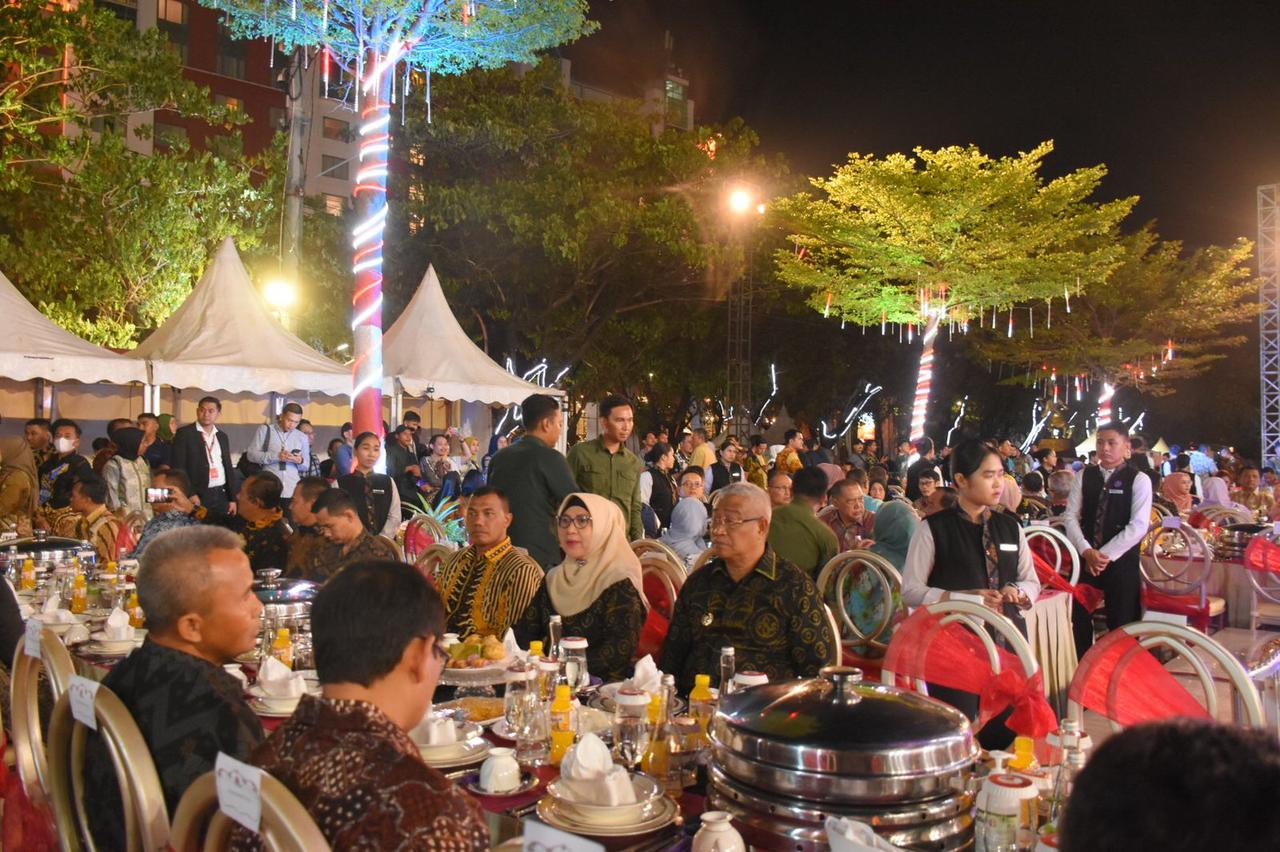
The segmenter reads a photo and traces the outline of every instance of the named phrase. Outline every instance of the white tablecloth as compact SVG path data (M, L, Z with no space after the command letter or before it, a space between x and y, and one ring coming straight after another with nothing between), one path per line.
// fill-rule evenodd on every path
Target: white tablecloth
M1029 611L1024 613L1029 643L1044 675L1045 691L1050 703L1060 717L1065 713L1067 690L1078 665L1071 623L1072 598L1069 593L1054 590L1043 592Z
M1256 623L1257 607L1257 596L1246 569L1241 562L1233 561L1215 561L1210 564L1210 570L1206 586L1206 595L1224 598L1226 609L1226 625L1233 628L1252 629ZM1142 557L1151 577L1159 577L1159 572L1152 570L1151 556ZM1178 561L1175 557L1162 557L1162 562L1168 563Z

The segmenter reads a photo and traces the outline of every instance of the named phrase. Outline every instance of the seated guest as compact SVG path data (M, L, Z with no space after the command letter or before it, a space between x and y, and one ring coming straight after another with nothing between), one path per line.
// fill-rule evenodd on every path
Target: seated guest
M543 570L524 550L514 548L507 533L512 519L507 498L495 487L481 487L467 500L464 518L470 545L447 558L435 572L434 582L444 602L448 630L465 636L476 633L501 637L519 619L543 582Z
M329 443L327 449L327 458L320 462L319 467L319 475L327 480L336 481L337 475L335 469L337 451L343 444L342 438L333 438Z
M114 439L115 431L136 426L130 418L114 418L108 422L106 427L107 437L106 442L100 445L98 439L93 442L94 453L91 464L93 471L99 475L103 475L107 462L115 455L118 449Z
M171 529L197 525L199 521L195 515L196 508L190 499L191 482L185 472L172 468L153 474L152 487L166 489L171 493L171 498L152 504L154 514L152 518L145 526L133 554L135 558L140 558L145 549L152 540L161 533Z
M918 482L921 497L912 503L919 515L923 517L929 514L928 508L931 504L930 497L941 485L941 478L935 469L927 469L920 472Z
M901 500L893 500L886 503L875 517L875 541L870 548L874 552L886 558L900 573L903 569L910 541L919 523L919 519L912 506Z
M1246 466L1240 470L1237 480L1239 487L1234 499L1250 511L1256 514L1261 512L1264 517L1269 517L1275 503L1273 495L1260 489L1261 481L1261 474L1258 468L1251 466Z
M777 468L769 473L767 481L767 489L772 509L776 509L791 502L793 481L790 475ZM851 481L851 477L845 476Z
M1017 510L1018 514L1028 516L1032 519L1043 519L1048 513L1048 508L1043 476L1039 471L1033 471L1026 474L1023 478L1021 489L1022 499Z
M805 467L793 474L793 498L791 502L772 511L772 520L768 529L769 545L778 555L804 572L811 578L815 578L823 566L839 552L839 545L832 530L817 518L817 511L822 507L826 493L826 476L819 468Z
M877 515L866 510L861 486L849 480L839 480L828 491L829 505L817 514L818 519L827 525L835 535L840 553L860 547L868 547L874 543L874 527Z
M882 465L874 465L867 470L867 484L865 488L867 509L872 512L878 512L888 496L888 490L889 476L887 468Z
M369 534L359 516L354 502L348 494L340 489L328 489L314 500L312 510L316 517L316 527L328 543L327 547L318 549L310 563L300 567L299 577L317 582L327 581L347 565L356 561L370 559L395 560L399 558L395 545L386 538Z
M70 501L69 511L54 530L55 534L90 542L95 549L99 564L103 565L117 558L117 543L121 520L106 507L107 484L91 470L82 474L73 484Z
M389 475L375 472L374 468L381 455L381 441L374 432L363 432L356 438L354 447L355 467L352 473L339 477L336 485L351 496L362 522L370 533L394 540L401 521L401 502L397 487Z
M680 474L679 492L682 496L672 511L670 527L660 536L660 541L673 549L684 561L687 567L691 567L694 562L707 548L706 532L707 514L706 504L701 500L702 476L698 468L688 468Z
M288 555L285 577L300 577L304 567L311 564L320 550L326 549L329 545L316 526L317 519L312 507L317 497L331 489L325 478L308 476L300 479L289 506L289 520L293 530L287 541Z
M1070 470L1059 470L1050 474L1048 481L1048 491L1050 503L1050 514L1056 516L1064 514L1074 482L1075 473Z
M1274 792L1280 784L1280 749L1273 734L1206 721L1185 719L1132 727L1113 735L1098 747L1079 776L1058 829L1062 852L1130 852L1134 850L1160 850L1164 852L1250 852L1273 847L1280 835L1280 810L1274 807Z
M0 438L0 531L17 533L19 537L32 536L34 518L38 505L39 492L37 471L33 454L27 441L17 436Z
M241 534L245 542L245 549L254 572L265 569L285 569L288 559L287 541L290 531L279 508L283 481L275 474L264 471L244 479L237 497L238 514L226 519L227 526Z
M958 494L955 488L951 486L938 486L932 493L926 503L922 518L927 517L941 511L949 510L955 507L958 501Z
M52 425L54 444L54 451L39 468L40 492L40 504L47 510L64 510L69 506L72 486L77 477L92 472L90 462L78 453L81 437L81 428L74 420L58 419Z
M1032 471L1024 476L1021 485L1022 494L1026 497L1033 497L1041 500L1045 499L1044 483L1042 475L1036 471Z
M674 674L679 692L686 693L693 688L696 673L710 674L713 684L718 682L720 648L730 645L736 649L738 669L767 673L771 681L813 677L829 662L834 641L822 602L814 584L805 573L772 550L768 543L771 508L766 492L749 483L738 483L723 490L711 522L713 557L702 569L689 575L677 599L662 655L661 670Z
M122 427L110 435L116 451L105 464L101 475L108 485L107 505L111 510L123 514L138 512L148 521L152 516L152 508L146 499L147 489L151 487L151 466L139 453L144 434L142 430L134 427Z
M627 542L627 523L620 508L608 498L588 493L575 493L564 499L557 517L557 529L564 560L547 572L545 581L514 628L518 642L524 647L532 640L546 640L550 615L559 614L563 621L563 636L584 637L589 643L587 655L589 672L611 683L629 676L646 612L639 561Z
M427 580L406 563L360 560L335 577L314 599L311 615L316 666L322 697L303 696L291 717L252 753L251 762L284 784L307 810L333 850L489 850L489 832L479 806L439 772L423 763L417 744L407 735L425 716L447 657L439 645L446 625L440 598ZM233 849L257 848L256 839L237 827L231 843Z
M37 471L48 458L54 453L52 427L49 419L41 417L27 420L24 425L23 437L32 451Z
M237 535L223 528L203 526L166 531L149 543L137 577L137 594L146 615L147 635L144 644L114 666L102 681L125 705L140 730L155 763L170 816L184 792L197 777L213 768L218 751L244 761L264 736L259 720L242 699L242 684L221 667L257 645L263 606L252 590L253 576ZM93 795L86 796L86 810L98 848L124 848L123 809L112 764L100 736L91 733L85 757L86 782Z

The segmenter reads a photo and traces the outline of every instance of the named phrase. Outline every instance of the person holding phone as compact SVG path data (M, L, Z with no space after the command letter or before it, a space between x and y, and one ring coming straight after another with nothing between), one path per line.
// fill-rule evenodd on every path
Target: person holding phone
M245 453L250 462L261 467L261 471L276 476L281 482L281 506L286 505L291 498L299 480L307 475L311 455L309 439L298 427L303 418L303 409L299 404L291 402L284 406L274 424L264 424L258 428Z

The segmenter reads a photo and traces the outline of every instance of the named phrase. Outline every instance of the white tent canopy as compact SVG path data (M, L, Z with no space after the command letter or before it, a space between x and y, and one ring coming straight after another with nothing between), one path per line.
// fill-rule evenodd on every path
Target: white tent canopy
M4 316L4 333L0 348L0 375L16 381L42 379L58 382L72 380L87 383L104 381L118 384L147 383L146 364L89 343L60 327L29 303L7 278L0 272L0 316Z
M179 309L131 353L134 358L150 360L153 384L234 393L257 393L308 391L336 396L351 393L350 370L321 354L278 325L253 285L231 238L222 243L199 283Z
M563 394L561 390L543 387L517 378L491 359L464 331L449 308L434 268L429 266L419 287L412 300L386 334L384 340L384 375L397 378L403 392L413 397L431 396L442 399L511 405L519 403L533 393Z

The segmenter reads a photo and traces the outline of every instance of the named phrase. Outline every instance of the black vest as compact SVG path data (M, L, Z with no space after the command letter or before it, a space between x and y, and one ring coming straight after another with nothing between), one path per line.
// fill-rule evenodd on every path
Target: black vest
M368 478L368 483L372 491L372 499L375 516L369 518L369 510L365 490L366 478L358 472L339 477L337 485L352 498L358 515L367 530L374 535L380 533L386 521L391 505L391 489L395 487L390 477L384 474L371 473Z
M666 528L670 526L672 510L678 498L676 488L670 474L651 466L649 470L651 476L652 486L649 503L660 523L661 527Z
M935 544L934 565L928 579L929 586L950 591L964 591L989 587L985 555L981 546L982 528L962 515L962 510L957 507L951 510L936 513L926 518ZM1000 587L1017 581L1018 563L1019 523L1012 514L993 509L991 517L992 536L997 550L997 569Z
M1079 522L1084 537L1095 548L1100 547L1125 528L1130 520L1134 479L1141 473L1134 468L1126 465L1113 472L1104 484L1102 469L1096 465L1085 468L1082 475L1081 505ZM1097 529L1097 515L1104 488L1108 491L1106 511L1102 520L1101 529ZM1121 558L1129 557L1131 552L1126 552ZM1132 549L1136 556L1137 547Z

